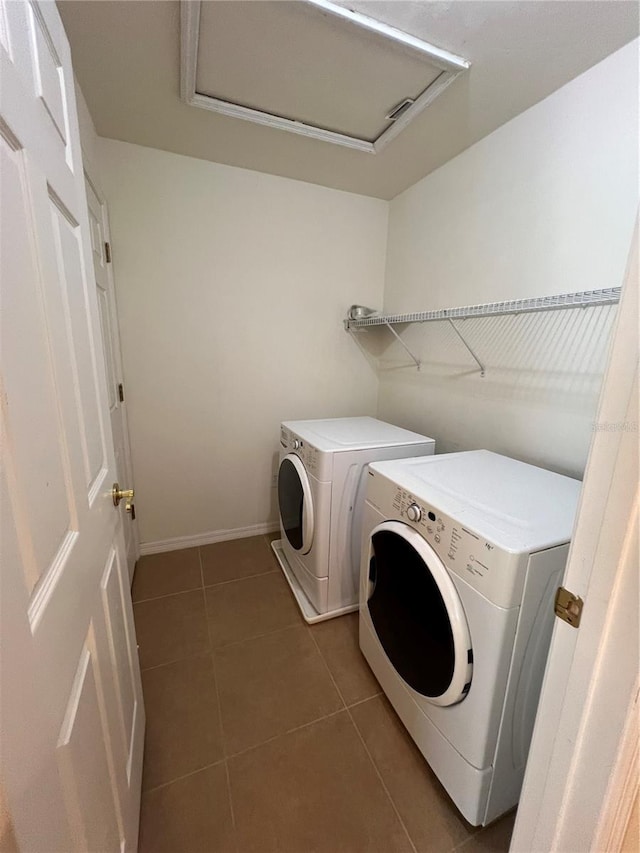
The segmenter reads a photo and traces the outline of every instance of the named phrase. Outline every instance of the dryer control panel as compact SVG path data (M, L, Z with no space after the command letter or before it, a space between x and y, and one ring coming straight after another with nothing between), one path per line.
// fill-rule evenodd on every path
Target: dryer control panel
M386 519L403 521L419 532L433 549L446 567L498 605L504 607L513 606L522 590L527 557L505 551L464 524L464 518L453 519L417 496L388 480L381 474L370 471L367 480L367 499Z
M397 516L410 523L421 532L443 559L443 552L447 559L465 574L482 578L490 571L494 560L495 547L492 543L481 539L478 535L464 527L461 523L457 523L433 507L423 503L414 495L400 487L396 486L392 501L392 506Z
M291 452L296 453L302 461L308 473L322 480L322 473L321 469L324 459L324 455L319 452L317 448L307 442L283 426L280 427L280 436L281 456Z

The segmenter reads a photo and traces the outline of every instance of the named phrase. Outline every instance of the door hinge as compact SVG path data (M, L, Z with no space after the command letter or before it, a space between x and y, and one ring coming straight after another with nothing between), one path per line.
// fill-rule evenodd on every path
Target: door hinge
M119 383L118 386L118 395L120 403L124 402L124 390L123 383Z
M581 598L562 587L559 587L556 594L554 607L555 615L573 627L578 628L580 623L584 602Z
M112 259L110 242L106 242L104 243L105 251L106 263L111 263L111 259Z

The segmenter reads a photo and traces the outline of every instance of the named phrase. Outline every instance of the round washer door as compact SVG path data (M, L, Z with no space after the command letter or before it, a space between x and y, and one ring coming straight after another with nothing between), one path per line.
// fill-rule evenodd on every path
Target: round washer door
M313 524L313 506L311 489L307 474L301 459L294 453L285 456L281 461L278 474L278 496L281 525L289 542L294 549L302 554L308 553L312 547L314 529Z
M409 525L396 521L386 521L374 528L369 539L369 589L367 605L374 628L387 656L397 672L410 687L434 704L442 706L452 705L464 699L470 689L473 669L473 655L469 629L461 601L449 573L436 553L422 536Z

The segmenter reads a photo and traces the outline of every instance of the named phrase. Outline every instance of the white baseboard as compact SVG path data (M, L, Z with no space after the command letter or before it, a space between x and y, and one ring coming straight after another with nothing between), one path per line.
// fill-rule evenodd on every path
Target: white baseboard
M188 536L179 537L140 544L140 556L148 555L217 543L223 541L254 536L279 531L279 523L267 522L238 528L214 531Z

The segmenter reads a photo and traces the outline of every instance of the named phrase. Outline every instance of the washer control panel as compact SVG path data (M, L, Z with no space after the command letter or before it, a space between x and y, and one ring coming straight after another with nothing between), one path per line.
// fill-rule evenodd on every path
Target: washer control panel
M319 470L320 458L319 451L312 445L282 426L280 427L280 444L284 452L294 452L299 456L308 472L317 476Z
M406 509L406 513L409 520L413 522L419 522L422 518L422 510L420 506L416 503L410 503Z
M460 575L472 575L479 578L484 577L491 571L495 549L494 545L458 523L454 523L448 516L444 515L431 506L426 505L408 491L396 486L393 494L392 503L395 517L399 516L420 531L445 562L454 564Z
M435 551L446 567L500 606L510 606L519 585L520 567L526 564L526 557L503 550L458 519L453 519L414 494L392 482L376 472L369 470L366 499L385 519L402 521L417 530Z

